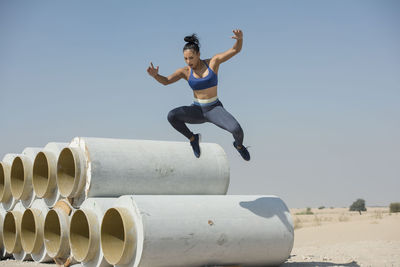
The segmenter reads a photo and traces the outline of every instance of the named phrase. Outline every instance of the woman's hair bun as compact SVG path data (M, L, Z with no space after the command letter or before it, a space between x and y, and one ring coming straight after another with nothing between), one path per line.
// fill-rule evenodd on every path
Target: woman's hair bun
M193 50L197 52L199 52L200 43L199 42L198 38L196 34L191 34L193 35L187 36L184 39L185 42L187 42L184 47L183 50L184 51L188 49Z
M199 42L198 38L196 34L191 34L193 35L188 36L187 35L184 39L185 42L199 44Z

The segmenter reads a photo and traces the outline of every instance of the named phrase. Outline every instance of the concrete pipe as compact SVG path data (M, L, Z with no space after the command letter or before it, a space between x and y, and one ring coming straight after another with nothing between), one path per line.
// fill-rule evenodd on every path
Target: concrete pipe
M45 218L44 229L44 239L45 247L49 256L53 258L56 263L60 265L68 265L74 262L70 254L69 239L69 233L70 217L74 211L72 207L68 201L63 199L59 201L54 205L53 209L49 210Z
M64 149L59 156L58 162L57 183L62 196L74 199L73 204L76 208L88 197L114 197L126 194L152 194L156 195L169 194L186 194L190 195L205 194L209 195L226 194L229 184L229 164L224 150L217 144L201 143L202 156L196 159L188 142L176 142L141 140L106 139L102 138L82 138L78 137L73 139L69 147Z
M7 211L0 206L0 260L7 259L12 257L12 254L11 254L7 252L5 246L4 248L3 235L3 224L5 217L7 213Z
M3 225L4 217L6 213L6 212L1 206L0 208L0 260L3 259L3 252L5 251L4 247L3 238Z
M123 196L118 199L113 207L106 212L103 218L101 229L101 244L105 258L109 263L119 267L126 266L144 267L179 266L230 265L236 264L243 266L278 265L284 262L289 256L293 246L294 236L293 223L288 209L282 200L275 196L244 196L228 195L226 196Z
M58 190L57 185L56 179L57 169L57 163L58 157L62 149L68 146L68 143L59 143L51 142L46 145L36 156L33 165L33 175L32 179L33 189L35 193L38 198L43 198L48 207L53 207L58 200L60 200L61 196Z
M11 191L11 166L14 159L18 154L6 154L2 161L1 163L0 161L0 199L2 208L3 208L7 211L8 211L12 210L17 202L17 200L12 196Z
M7 252L4 245L3 238L3 223L5 219L5 214L6 216L7 212L4 208L0 206L0 260L5 259L7 259L12 257L12 254L8 253Z
M21 242L20 236L21 230L21 221L23 213L25 209L21 203L22 202L18 202L12 211L8 211L5 217L3 224L3 240L5 248L7 252L13 255L14 259L21 261L25 260L29 260L31 259L30 255L25 252L22 247Z
M100 232L101 222L104 214L115 202L116 198L89 198L83 202L79 210L75 211L71 219L70 230L70 243L72 256L85 267L101 267L112 266L105 261L100 244Z
M23 150L22 154L21 154L14 158L11 168L11 191L14 198L21 201L21 202L25 208L29 208L35 199L35 195L33 191L32 182L32 172L33 162L38 152L40 152L41 148L36 148L28 147Z
M4 246L3 237L3 223L5 218L6 212L1 206L0 208L0 260L7 258L11 255L6 252L6 250Z
M43 234L44 220L46 215L49 210L43 199L36 199L31 206L31 207L25 210L22 217L21 228L21 239L22 247L26 252L31 254L32 259L36 262L52 262L53 260L47 253L44 244L44 238Z

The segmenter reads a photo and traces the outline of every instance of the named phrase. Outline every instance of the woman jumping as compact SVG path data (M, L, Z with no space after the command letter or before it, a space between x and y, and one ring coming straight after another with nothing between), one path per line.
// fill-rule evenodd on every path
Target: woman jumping
M234 140L233 145L246 161L250 161L250 155L247 149L243 144L243 131L240 125L234 117L228 112L224 108L217 95L217 88L218 80L217 75L220 64L226 61L241 51L243 40L243 34L241 30L236 29L232 38L237 40L232 48L222 53L217 54L210 59L200 60L199 42L196 35L187 36L183 39L186 43L183 49L184 59L188 66L176 70L174 73L167 77L158 74L159 66L155 68L152 63L146 71L159 82L164 85L174 83L182 78L187 80L194 93L194 103L189 106L184 106L176 108L170 111L168 115L168 120L175 129L189 139L194 153L196 157L200 157L200 134L195 134L189 130L185 123L194 124L199 124L207 122L213 123L219 127L228 131L233 134Z

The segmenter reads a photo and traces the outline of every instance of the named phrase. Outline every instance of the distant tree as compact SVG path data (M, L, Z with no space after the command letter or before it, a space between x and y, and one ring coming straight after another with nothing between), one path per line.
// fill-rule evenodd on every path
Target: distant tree
M390 212L393 213L400 212L400 202L394 202L396 203L391 203L390 206Z
M317 209L325 209L325 206L321 206Z
M314 213L312 212L310 207L307 207L306 212L306 214L311 215Z
M363 199L358 199L351 205L349 210L352 211L359 211L359 212L361 216L361 211L367 211L366 207L365 206L365 200Z

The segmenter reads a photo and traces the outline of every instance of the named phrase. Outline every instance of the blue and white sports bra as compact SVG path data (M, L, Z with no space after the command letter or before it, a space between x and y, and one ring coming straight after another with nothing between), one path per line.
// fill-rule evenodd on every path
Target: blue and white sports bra
M188 82L190 86L193 90L201 90L209 88L217 85L218 83L218 79L217 74L214 73L211 69L206 63L207 62L203 61L204 63L207 67L209 72L207 76L202 78L195 78L193 75L193 69L191 69L191 72L189 77Z

